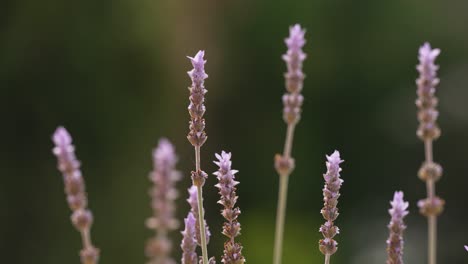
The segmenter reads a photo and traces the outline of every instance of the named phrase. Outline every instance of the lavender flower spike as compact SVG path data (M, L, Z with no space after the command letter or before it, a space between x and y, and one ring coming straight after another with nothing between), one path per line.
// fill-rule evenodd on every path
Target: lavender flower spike
M198 257L196 251L197 244L195 236L196 234L196 220L192 213L193 212L189 212L187 217L184 221L185 225L185 229L181 232L183 236L183 239L181 244L181 248L183 252L182 257L181 264L198 264Z
M90 235L90 231L93 220L92 212L87 207L87 198L84 181L80 169L80 163L77 159L74 152L75 148L72 144L72 138L66 129L62 127L58 127L54 133L52 139L55 145L53 152L58 161L58 169L63 175L65 186L65 192L67 196L67 201L70 208L73 212L71 219L74 226L81 234L82 238L83 248L80 252L81 262L83 264L95 264L98 262L99 254L99 250L93 246Z
M149 263L154 264L175 264L175 262L170 256L172 248L172 244L167 234L171 231L176 230L179 225L178 221L174 218L175 206L174 202L178 195L175 185L181 178L180 172L175 170L175 166L177 162L177 158L174 147L168 140L163 138L159 142L157 147L153 153L154 170L150 174L149 178L153 182L153 186L150 191L150 195L152 199L151 204L153 211L153 216L148 219L146 223L148 228L155 230L155 236L147 241L146 248L146 256L150 259Z
M325 180L325 185L323 189L324 202L324 206L320 212L326 221L320 228L319 230L322 234L324 238L319 241L319 249L325 256L325 263L328 264L331 255L337 251L337 242L333 239L335 235L339 233L339 228L333 224L339 215L337 206L340 195L339 191L343 181L340 177L341 169L339 165L344 161L340 159L340 153L335 150L330 156L326 156L327 160L326 164L327 172L323 175Z
M421 76L416 80L418 97L416 103L418 110L418 119L420 123L417 132L417 136L424 142L425 154L425 159L418 173L419 178L425 182L427 187L427 198L423 199L418 202L418 206L420 209L420 213L428 218L428 254L429 264L436 264L437 238L437 216L441 214L444 207L445 201L436 195L435 188L435 183L439 180L442 175L442 167L437 163L433 161L433 141L437 139L441 133L436 121L439 113L436 108L438 100L435 96L436 87L439 82L437 75L437 71L440 66L435 65L435 60L440 53L440 49L432 49L429 43L425 43L419 50L419 64L417 68Z
M419 109L418 116L420 123L417 133L418 137L422 140L436 140L440 135L440 130L436 122L438 116L438 112L436 108L438 102L435 96L436 87L440 81L437 77L437 71L440 67L435 64L435 60L440 53L440 49L432 49L429 43L425 43L419 50L419 60L420 64L416 67L420 74L420 77L416 80L418 100L417 98L416 103Z
M202 118L206 110L204 103L205 97L204 97L207 92L204 86L204 80L209 77L204 70L204 64L207 62L203 59L204 55L204 51L200 51L193 57L188 57L191 61L194 68L188 72L188 74L192 81L191 87L189 87L190 95L189 99L190 101L188 108L191 117L190 126L189 125L190 131L187 137L190 142L193 146L201 147L205 142L207 138L204 131L205 125L205 120Z
M287 71L284 75L286 88L287 92L282 96L283 106L283 119L287 125L286 137L284 147L282 154L276 154L274 158L274 165L280 179L278 197L275 233L275 238L273 254L273 264L281 264L285 217L286 213L287 195L289 177L295 166L294 160L291 156L294 135L295 125L299 122L301 113L301 107L304 99L301 93L305 76L302 70L302 64L307 55L301 50L305 43L304 35L306 31L301 28L299 23L289 28L289 37L284 40L288 49L286 53L282 57L287 66Z
M204 104L205 96L207 91L204 86L204 81L208 76L203 69L206 62L204 59L204 51L200 51L193 57L188 57L191 61L193 68L188 74L192 80L192 84L189 88L190 93L188 110L191 118L189 128L190 130L187 136L188 141L194 146L195 154L195 170L191 172L192 183L197 188L197 207L198 209L197 218L199 226L199 236L197 240L202 250L202 264L209 264L207 245L207 234L203 225L204 221L203 194L203 186L208 175L201 169L201 147L206 141L207 137L205 131L205 121L203 117L206 109Z
M197 202L198 196L197 187L192 185L188 190L189 194L189 199L188 197L187 201L191 207L191 212L194 216L196 220L196 241L198 245L201 245L201 237L200 226L198 221L199 217L198 212L199 212L198 208L198 204ZM204 220L206 237L207 244L209 243L211 235L208 224L207 225L206 220Z
M219 193L221 197L218 203L224 206L224 208L221 212L222 216L227 220L223 225L223 233L228 239L224 245L224 253L221 261L225 264L241 264L245 262L245 258L242 254L242 246L234 240L240 233L241 228L237 218L241 214L239 207L234 207L237 201L238 197L236 194L236 185L240 184L235 179L235 175L238 171L231 169L231 153L227 153L222 151L221 155L215 154L218 161L213 162L219 167L219 171L212 173L218 177L218 184L214 185L219 189Z
M406 228L403 219L408 213L407 207L408 209L409 204L403 200L404 193L400 191L394 193L393 201L390 202L392 207L389 211L391 218L388 228L390 232L389 239L386 241L387 245L387 252L388 256L386 264L403 264L403 248L404 242L403 237L403 233Z
M288 48L287 53L281 57L286 63L288 71L284 74L286 82L286 88L288 92L282 98L284 106L283 113L283 118L287 124L296 123L300 120L301 106L303 101L303 97L300 93L303 87L303 81L305 77L304 73L302 71L302 65L307 55L302 50L302 48L306 42L304 38L305 32L298 23L290 28L290 36L285 41Z

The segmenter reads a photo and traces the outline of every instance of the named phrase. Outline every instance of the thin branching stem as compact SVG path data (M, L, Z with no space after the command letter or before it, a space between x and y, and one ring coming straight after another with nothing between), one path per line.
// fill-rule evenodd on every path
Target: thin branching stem
M331 255L327 254L325 256L325 260L324 264L329 264L330 262Z

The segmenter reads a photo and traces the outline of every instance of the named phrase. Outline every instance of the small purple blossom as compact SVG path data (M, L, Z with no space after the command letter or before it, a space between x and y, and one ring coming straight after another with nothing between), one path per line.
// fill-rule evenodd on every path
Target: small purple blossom
M464 247L467 252L468 250L468 246L466 244Z
M245 258L242 254L242 246L234 240L240 233L241 228L237 218L241 212L239 208L235 207L238 197L236 194L236 186L240 183L235 180L235 175L238 171L231 169L232 162L231 161L231 153L227 153L223 150L221 154L214 154L218 160L213 162L219 167L219 171L212 173L218 177L218 184L215 185L219 190L220 197L219 204L223 205L224 209L220 212L226 220L223 225L223 233L228 239L224 245L224 253L221 261L225 264L241 264L245 262Z
M322 234L324 238L319 241L319 248L322 253L327 256L330 256L337 251L337 242L332 238L339 233L339 228L333 224L339 215L337 206L340 195L339 191L343 181L340 177L341 170L340 165L343 161L340 157L340 153L335 150L330 156L326 156L327 160L326 165L327 171L323 176L325 180L325 185L323 189L324 202L324 206L320 212L326 221L320 228L319 230Z
M189 199L188 197L187 201L191 207L191 212L195 218L196 220L196 240L198 245L200 245L201 239L200 234L200 230L198 210L198 205L197 201L198 197L197 187L193 185L188 189L189 195ZM211 233L209 229L208 225L204 219L205 225L205 231L207 244L208 244L211 236Z
M196 220L192 213L193 212L189 212L187 218L184 219L185 227L184 231L181 232L183 236L181 247L182 251L183 251L181 264L198 264L198 257L196 251L197 244L196 239Z
M58 168L62 173L66 173L81 178L81 173L79 169L80 167L80 162L76 158L74 150L74 146L72 144L72 139L70 135L67 130L63 127L58 127L54 133L52 139L55 145L53 149L53 154L57 157L58 161Z
M403 232L406 228L406 226L404 223L403 218L409 213L407 209L409 204L403 200L404 195L402 191L398 191L394 193L394 198L390 203L392 207L388 210L391 217L391 220L388 226L390 232L389 239L386 241L387 245L387 252L388 256L387 260L387 264L403 264L403 249L404 245Z
M201 50L197 52L197 54L193 57L187 56L190 60L192 64L193 68L192 70L188 72L189 77L192 79L194 85L199 86L203 85L203 81L208 77L204 70L204 66L206 62L203 57L204 57L204 51Z

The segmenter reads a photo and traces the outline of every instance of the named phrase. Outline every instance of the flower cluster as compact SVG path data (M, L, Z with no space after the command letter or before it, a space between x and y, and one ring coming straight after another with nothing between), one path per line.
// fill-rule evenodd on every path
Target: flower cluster
M218 160L214 162L220 169L214 173L218 179L218 184L215 185L219 190L220 200L217 202L225 207L221 212L222 216L227 220L223 225L223 233L228 239L224 245L224 253L221 261L225 264L241 264L245 262L245 258L242 254L242 246L238 243L235 242L235 238L240 234L241 227L237 217L241 214L239 207L235 207L238 197L236 194L236 185L240 184L235 179L235 175L238 171L231 169L232 162L231 161L231 153L227 153L222 151L221 155L217 154L215 155Z
M322 234L324 238L319 241L319 248L322 253L329 256L333 254L337 251L337 242L332 238L339 233L339 228L333 224L339 215L337 206L340 195L339 191L343 181L340 177L341 169L339 165L344 161L340 159L340 153L335 150L330 156L326 156L327 160L326 165L328 171L324 174L325 184L323 190L324 202L324 206L320 212L326 221L320 228L319 230Z
M177 229L179 224L174 215L175 211L175 207L174 200L178 197L178 193L175 187L176 182L180 180L181 176L179 172L174 169L177 162L177 158L173 145L166 139L161 139L153 153L154 170L151 172L149 177L153 184L150 194L151 198L151 206L153 210L153 216L146 221L147 227L156 231L156 236L147 241L146 254L152 264L175 264L175 262L170 256L172 248L171 240L168 238L167 233Z
M70 208L73 212L71 219L74 226L81 233L83 240L83 248L80 252L81 260L82 264L93 264L97 263L99 256L99 250L92 245L90 237L90 231L93 220L93 216L91 212L87 207L87 198L84 181L80 169L80 164L75 155L71 137L67 130L63 127L58 127L54 133L52 139L55 145L53 152L58 161L58 170L62 173L65 186L65 192L67 196L67 201Z
M387 245L387 264L403 264L403 245L404 247L403 233L406 228L403 219L408 213L407 209L409 204L403 200L404 193L400 191L396 191L394 194L393 202L392 200L390 203L392 207L389 211L391 218L388 228L390 233L388 240L386 241Z

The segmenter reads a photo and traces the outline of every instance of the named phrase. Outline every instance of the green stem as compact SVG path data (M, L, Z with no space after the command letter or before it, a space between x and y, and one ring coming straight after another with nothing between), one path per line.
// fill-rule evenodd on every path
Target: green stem
M437 216L429 216L428 219L428 264L437 264L437 259L436 255L437 253ZM426 162L432 162L433 160L432 140L424 140L425 148L425 154ZM427 193L428 198L432 201L435 196L435 184L434 180L430 179L426 181Z
M282 247L284 232L284 226L286 210L287 195L288 185L288 181L289 175L280 175L280 181L278 201L278 205L276 219L275 240L274 249L273 264L280 264L282 257Z
M285 174L283 175L279 175L280 181L278 199L277 211L276 220L275 237L273 257L273 264L281 264L282 256L282 247L284 236L284 227L286 211L287 199L288 186L289 174ZM283 159L290 159L294 134L295 124L288 124L283 155Z
M203 260L203 264L208 264L208 256L206 239L206 235L204 221L203 199L202 196L202 188L201 186L197 186L198 198L197 196L198 204L199 224L201 241L201 245Z
M208 255L206 239L206 232L204 218L203 197L203 193L202 186L197 186L197 192L198 214L198 219L200 232L202 255L203 264L208 264ZM200 146L195 146L196 172L200 171Z

